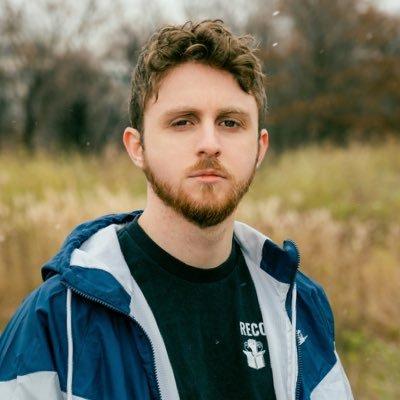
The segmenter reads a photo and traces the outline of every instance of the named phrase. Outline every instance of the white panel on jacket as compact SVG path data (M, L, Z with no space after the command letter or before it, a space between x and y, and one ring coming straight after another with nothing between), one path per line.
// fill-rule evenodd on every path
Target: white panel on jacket
M310 398L312 400L331 400L335 399L339 400L354 400L351 390L350 385L341 363L341 362L339 357L335 349L335 353L337 361L330 371L328 373L312 392Z

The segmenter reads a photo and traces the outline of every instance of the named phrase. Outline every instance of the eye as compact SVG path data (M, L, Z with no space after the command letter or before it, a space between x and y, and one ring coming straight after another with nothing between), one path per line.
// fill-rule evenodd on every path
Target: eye
M225 125L226 127L231 128L240 127L241 125L240 123L234 120L228 119L227 119L222 122L224 123L228 122L227 123L229 124Z
M240 127L241 125L241 123L231 119L227 119L222 121L222 123L224 123L226 128L233 128ZM189 125L187 124L191 124L191 121L186 119L181 119L171 123L171 126L176 127L185 127Z
M173 126L178 126L182 127L187 126L186 122L189 122L189 120L181 119L176 121L171 124Z

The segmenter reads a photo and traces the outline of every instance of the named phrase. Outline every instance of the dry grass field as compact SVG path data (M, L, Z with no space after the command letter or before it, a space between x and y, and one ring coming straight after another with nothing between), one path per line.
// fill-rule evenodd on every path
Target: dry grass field
M334 309L336 327L337 345L357 399L373 400L400 399L400 295L400 142L393 141L374 145L355 144L346 149L312 147L267 157L251 189L240 206L237 218L254 226L279 243L288 236L298 243L302 256L302 270L323 285ZM143 176L131 163L127 155L110 151L101 158L75 155L56 156L41 154L31 157L24 153L0 154L0 331L25 295L41 282L40 266L56 252L68 232L78 223L105 214L141 208L145 206L145 182Z

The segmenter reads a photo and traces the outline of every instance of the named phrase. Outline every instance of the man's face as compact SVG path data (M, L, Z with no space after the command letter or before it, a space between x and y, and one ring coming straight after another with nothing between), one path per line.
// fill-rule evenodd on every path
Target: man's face
M160 84L157 101L150 99L144 113L144 147L142 168L153 191L163 202L191 222L200 227L210 227L222 222L234 211L253 180L259 153L259 147L257 131L258 111L255 98L243 91L230 73L197 63L187 62L176 67L169 71ZM223 176L195 176L199 171L210 169ZM264 155L266 148L262 150Z

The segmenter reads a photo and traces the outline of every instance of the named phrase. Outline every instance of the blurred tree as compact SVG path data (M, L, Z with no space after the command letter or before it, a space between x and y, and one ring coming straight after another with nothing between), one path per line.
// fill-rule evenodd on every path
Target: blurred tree
M329 141L344 144L351 138L367 139L382 134L399 134L400 116L398 110L400 95L400 16L385 14L368 5L365 0L256 0L250 3L236 0L227 9L225 0L208 0L200 4L181 0L179 11L182 22L188 19L221 18L237 33L252 33L260 44L258 52L267 74L267 92L269 110L266 122L275 148L283 149L316 141ZM0 0L0 143L21 141L27 148L34 149L36 145L86 150L88 142L91 149L101 149L114 131L128 122L127 109L130 77L141 48L151 33L160 25L177 22L166 16L158 1L139 0L133 18L119 2L108 3L108 9L100 10L100 2L85 0L76 8L77 2L50 0L26 1Z
M6 72L2 69L0 69L0 150L6 138L6 132L10 132L11 128L10 107L9 97Z
M83 140L96 148L101 148L102 144L93 142L95 137L103 143L106 136L104 130L110 129L110 123L121 117L116 115L118 93L110 94L112 83L96 62L96 53L88 50L94 29L98 28L108 13L100 12L94 0L87 0L81 4L79 13L72 13L70 5L52 0L40 0L33 5L27 2L16 3L9 0L1 0L0 8L1 36L1 45L6 51L0 58L0 68L7 64L9 75L9 83L12 87L12 98L7 100L17 106L19 138L27 150L33 150L37 144L46 145L55 142L46 140L49 127L55 129L51 139L59 139L61 146L85 149L82 145ZM98 112L96 107L102 107L101 116L97 122ZM96 129L92 126L98 123L103 123ZM51 110L50 114L45 114L44 109ZM103 100L105 95L110 97L107 101ZM16 142L15 136L8 141ZM107 112L103 109L107 102ZM51 98L45 99L51 92ZM61 79L64 74L68 79ZM54 125L57 120L59 125Z
M348 75L344 77L342 82L338 81L338 85L343 85L344 81L349 81L353 83L349 95L354 99L359 99L348 106L352 112L349 116L349 121L360 138L366 139L372 136L380 136L384 133L399 134L400 116L400 17L390 17L370 7L360 14L360 28L356 34L360 44L358 51L353 55L357 62L349 69Z
M342 144L355 137L365 138L383 131L389 133L398 132L400 114L395 109L399 102L400 67L399 62L400 21L398 17L385 15L357 0L305 0L301 2L294 0L280 0L274 9L262 10L250 17L247 28L263 39L262 59L269 77L268 91L270 107L268 122L276 147L285 148L290 145L299 145L314 141L330 141Z
M246 0L230 0L228 5L226 0L204 0L200 2L194 2L190 0L181 0L184 15L186 20L200 21L204 19L222 19L230 28L236 34L241 32L243 25L250 13L258 11L257 2L253 3ZM261 8L265 8L270 0L265 0Z
M41 146L59 147L64 150L93 151L101 150L116 130L121 131L124 121L122 105L124 101L122 94L114 85L112 80L93 59L89 54L83 51L72 51L57 57L54 61L50 71L37 96L36 107L37 112L36 117L40 121L41 131L39 142Z

